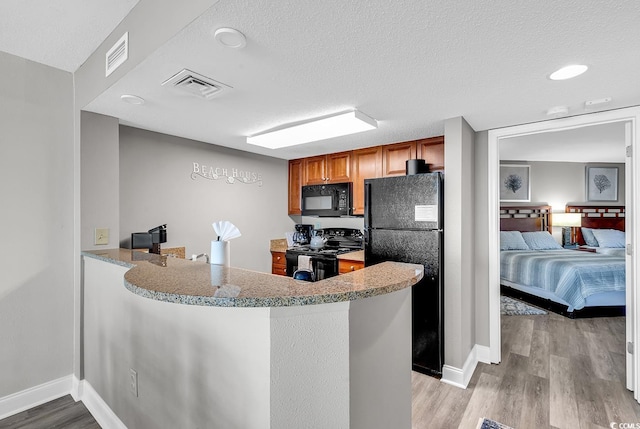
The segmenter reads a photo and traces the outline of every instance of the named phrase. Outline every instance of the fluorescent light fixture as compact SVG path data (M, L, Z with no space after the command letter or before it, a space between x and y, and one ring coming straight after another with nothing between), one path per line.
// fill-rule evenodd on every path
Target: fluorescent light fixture
M549 77L552 80L563 80L572 78L582 74L587 71L588 67L585 65L569 65L558 70L552 73Z
M582 216L581 213L552 213L552 226L575 227L580 227L581 225Z
M320 118L314 120L277 129L256 135L247 137L247 143L273 149L302 144L314 141L318 141L340 136L348 135L377 128L377 121L356 110L345 112Z

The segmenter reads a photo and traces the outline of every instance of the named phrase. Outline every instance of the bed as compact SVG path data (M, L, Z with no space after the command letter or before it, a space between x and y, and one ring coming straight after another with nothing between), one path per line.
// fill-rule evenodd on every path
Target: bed
M550 206L537 205L533 206L503 206L500 213L501 223L501 290L503 294L515 297L569 317L583 317L624 315L625 297L625 263L624 248L614 248L586 242L592 238L590 232L596 232L604 244L621 244L608 239L612 236L619 240L620 233L624 236L624 207L567 206L566 212L577 212L582 214L582 228L575 228L571 233L580 246L573 249L562 248L551 235L552 215Z

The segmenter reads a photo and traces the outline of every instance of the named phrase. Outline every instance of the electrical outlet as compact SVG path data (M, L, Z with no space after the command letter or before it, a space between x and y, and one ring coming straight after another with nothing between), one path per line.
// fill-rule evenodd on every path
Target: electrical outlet
M109 229L107 228L96 228L95 231L95 239L94 244L97 245L107 245L109 242Z
M134 369L130 368L129 381L129 385L131 393L135 396L138 397L138 378L137 373Z

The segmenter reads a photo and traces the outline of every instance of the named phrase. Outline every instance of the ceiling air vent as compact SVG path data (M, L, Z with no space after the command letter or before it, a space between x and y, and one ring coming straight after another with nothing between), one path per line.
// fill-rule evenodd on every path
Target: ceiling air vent
M168 85L197 96L204 99L209 99L220 94L223 90L232 88L229 86L184 68L183 70L179 72L161 84L164 85Z
M113 72L128 59L128 32L126 32L109 50L106 54L105 63L105 76L109 76Z

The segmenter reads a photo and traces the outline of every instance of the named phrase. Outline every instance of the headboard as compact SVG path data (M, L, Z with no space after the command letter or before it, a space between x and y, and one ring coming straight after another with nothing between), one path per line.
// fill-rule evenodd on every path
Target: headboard
M517 206L500 206L500 230L503 231L547 231L552 232L551 221L551 206L545 205L521 205Z
M581 225L584 227L598 229L613 229L625 231L625 206L618 205L614 206L598 206L576 205L567 205L565 211L572 213L582 213L582 218ZM575 228L576 242L581 245L585 244L580 228Z

